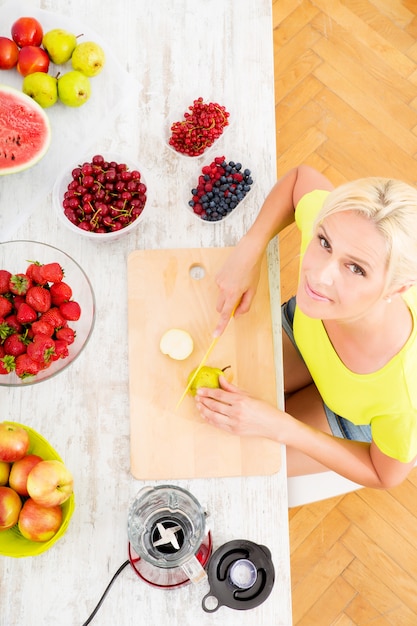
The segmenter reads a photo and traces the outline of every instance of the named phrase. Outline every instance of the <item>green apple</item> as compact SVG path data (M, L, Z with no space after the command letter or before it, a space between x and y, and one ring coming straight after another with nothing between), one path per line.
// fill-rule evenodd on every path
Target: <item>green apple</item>
M87 102L91 95L91 84L89 78L80 72L74 70L66 73L58 78L58 96L62 103L71 107L77 107L81 106Z
M177 328L173 328L166 331L162 336L160 342L160 348L161 352L175 360L184 360L192 353L194 346L193 340L190 334L185 330Z
M82 42L76 46L71 58L73 69L81 72L89 77L93 77L99 74L103 69L105 62L105 55L101 46L94 42Z
M26 76L23 81L22 87L22 91L33 99L43 108L47 108L52 106L56 103L58 98L57 79L50 75L43 72L36 72Z
M230 366L225 367L224 369L216 368L208 366L203 366L199 371L196 376L192 382L189 392L191 395L195 396L198 388L202 387L215 388L220 388L219 377L225 374L225 370L229 368ZM188 380L188 384L194 375L196 368L189 374Z
M57 28L47 32L43 37L42 41L42 45L48 54L52 62L59 65L63 64L70 60L73 52L77 45L77 39L75 35L63 29Z

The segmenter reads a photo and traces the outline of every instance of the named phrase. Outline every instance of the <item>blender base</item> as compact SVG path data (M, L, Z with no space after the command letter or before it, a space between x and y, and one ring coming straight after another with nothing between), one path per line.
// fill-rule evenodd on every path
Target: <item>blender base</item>
M147 562L137 554L132 547L130 542L128 542L128 553L130 564L138 576L146 583L154 587L162 589L175 589L187 585L191 582L181 567L167 568L159 568ZM207 564L212 552L212 538L209 530L207 537L207 542L201 545L196 555L196 558L204 568Z

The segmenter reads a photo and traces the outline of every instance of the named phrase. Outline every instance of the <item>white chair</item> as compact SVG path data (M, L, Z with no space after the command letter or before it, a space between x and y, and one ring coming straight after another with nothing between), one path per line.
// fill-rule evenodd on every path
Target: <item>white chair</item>
M326 472L292 477L287 477L288 507L291 508L341 495L364 488L363 486L347 479L332 471L324 471ZM413 467L417 468L417 458Z
M326 471L320 473L290 477L287 478L288 501L288 507L291 508L341 495L363 488L363 486L349 480L332 471Z

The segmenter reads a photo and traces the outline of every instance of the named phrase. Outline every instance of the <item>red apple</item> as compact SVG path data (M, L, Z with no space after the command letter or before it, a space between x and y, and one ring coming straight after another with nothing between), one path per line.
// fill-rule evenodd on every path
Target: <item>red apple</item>
M72 475L66 467L63 462L56 460L45 460L35 465L28 475L27 484L27 488L29 495L35 502L44 506L49 507L61 504L67 500L71 495L73 491L73 479Z
M48 73L49 65L50 60L48 55L45 50L36 46L26 46L19 51L17 66L17 70L23 77L36 72Z
M17 63L19 50L18 47L14 41L6 37L0 37L0 70L7 70L15 67Z
M33 500L29 498L24 504L20 512L18 520L18 528L22 535L27 539L38 542L44 542L50 540L60 528L62 521L62 510L60 506L45 507L37 503Z
M9 477L9 486L22 496L28 496L27 485L27 479L30 472L35 465L43 460L39 455L30 454L17 461L12 465Z
M0 531L9 529L17 523L22 506L21 500L18 494L12 489L6 486L0 486Z
M39 21L32 17L21 17L12 24L11 31L13 41L21 48L25 46L41 46L43 35L43 29Z
M0 486L7 485L9 477L11 465L9 463L2 461L0 461Z
M8 422L2 422L0 425L0 461L11 463L21 459L27 454L30 443L28 432L24 428Z

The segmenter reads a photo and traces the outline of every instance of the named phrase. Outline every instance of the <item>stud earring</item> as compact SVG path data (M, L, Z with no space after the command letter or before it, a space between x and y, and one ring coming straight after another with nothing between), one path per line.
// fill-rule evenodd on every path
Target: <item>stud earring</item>
M391 303L392 301L391 297L389 296L385 298L387 302L387 303Z

